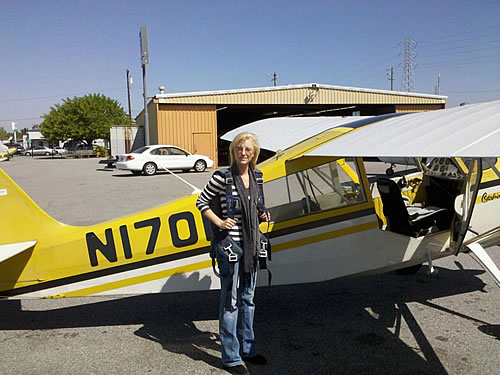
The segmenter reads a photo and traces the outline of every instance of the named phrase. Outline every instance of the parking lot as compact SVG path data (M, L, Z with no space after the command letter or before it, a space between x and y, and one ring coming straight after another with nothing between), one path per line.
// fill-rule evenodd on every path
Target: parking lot
M430 276L424 268L412 276L402 276L394 273L337 280L313 284L258 288L256 295L257 311L255 325L259 352L269 358L266 366L249 365L250 374L497 374L500 367L499 315L500 291L491 278L467 254L456 257L444 258L435 263L438 273ZM220 345L217 319L218 291L109 298L94 297L56 300L0 300L0 374L224 374L220 364ZM130 172L107 168L96 159L69 159L18 156L0 166L48 214L67 224L88 225L153 207L192 192L192 188L166 172L151 177L133 176ZM202 188L211 176L211 170L203 173L177 173L195 187ZM488 250L496 264L500 264L500 247Z

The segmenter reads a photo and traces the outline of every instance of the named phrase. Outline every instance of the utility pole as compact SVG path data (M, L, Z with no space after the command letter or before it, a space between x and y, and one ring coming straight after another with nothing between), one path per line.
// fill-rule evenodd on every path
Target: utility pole
M147 103L146 73L146 68L149 64L148 40L147 29L146 27L141 27L139 37L140 35L141 55L141 61L143 76L143 86L144 108L144 137L145 145L150 145L149 134L149 121Z
M131 109L131 105L130 90L130 86L131 80L130 73L129 69L126 70L127 86L128 102L128 106L129 116L132 121Z
M387 72L388 79L391 83L391 91L393 91L394 74L394 69L392 66L391 68L386 70L389 72L390 70L390 74L388 73Z
M413 71L416 65L414 59L416 57L416 53L414 49L416 46L416 41L408 38L404 40L404 56L403 77L401 85L403 91L409 92L414 90L414 80Z
M437 85L435 93L438 95L440 95L440 73L438 73L437 81Z
M274 77L270 80L273 81L274 86L277 86L278 76L276 72L274 72L273 76Z

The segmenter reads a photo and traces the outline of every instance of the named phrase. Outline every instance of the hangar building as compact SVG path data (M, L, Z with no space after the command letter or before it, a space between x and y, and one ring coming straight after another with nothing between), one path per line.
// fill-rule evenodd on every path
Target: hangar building
M218 140L221 135L237 127L251 122L271 117L300 116L349 116L356 115L365 116L399 112L417 112L442 109L447 105L447 96L337 86L310 83L305 84L242 89L165 94L161 92L155 95L148 104L149 140L148 144L167 144L176 145L192 153L197 153L209 156L218 164L228 163L227 142ZM144 110L136 117L137 125L144 125Z

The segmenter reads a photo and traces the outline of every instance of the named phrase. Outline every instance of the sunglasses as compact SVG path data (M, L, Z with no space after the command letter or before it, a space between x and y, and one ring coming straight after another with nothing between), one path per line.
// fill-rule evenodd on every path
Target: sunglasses
M240 152L244 151L249 152L253 152L253 148L249 147L244 147L239 146L235 147L236 151Z

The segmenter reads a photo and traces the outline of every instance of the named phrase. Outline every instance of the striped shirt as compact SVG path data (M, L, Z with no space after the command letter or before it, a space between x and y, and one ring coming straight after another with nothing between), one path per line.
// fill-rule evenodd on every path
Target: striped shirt
M226 185L224 172L218 170L213 173L211 178L197 199L196 206L201 212L203 214L209 207L210 202L215 198L218 193L220 199L222 214L221 220L225 220L227 217L226 190ZM241 212L234 212L234 218L237 219L236 223L230 231L229 229L229 235L237 242L241 242L243 237L242 224L242 217ZM231 189L233 196L239 197L236 187L233 182Z

